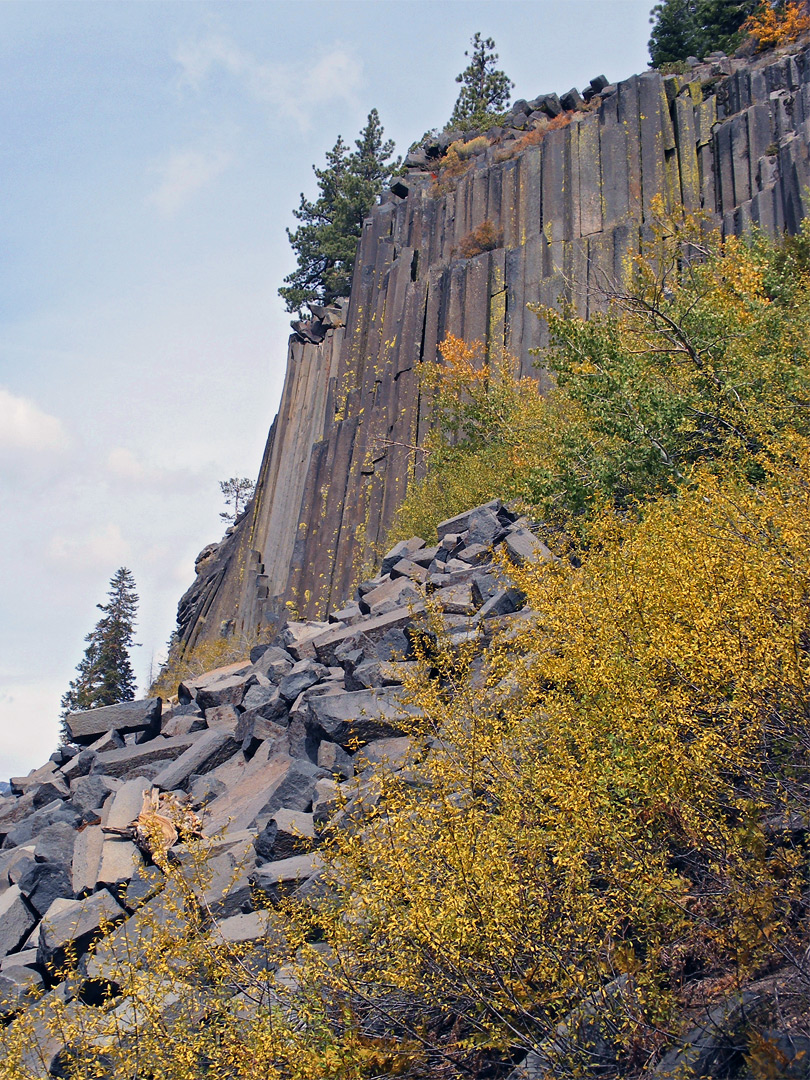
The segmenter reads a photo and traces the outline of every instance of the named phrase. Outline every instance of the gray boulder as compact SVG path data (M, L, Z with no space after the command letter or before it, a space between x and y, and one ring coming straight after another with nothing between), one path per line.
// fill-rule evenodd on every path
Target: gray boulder
M28 903L40 917L44 915L54 900L59 897L73 899L73 892L70 868L52 863L34 863L20 880L18 884Z
M161 703L160 697L142 700L123 702L118 704L70 714L64 720L70 740L75 743L86 744L94 741L100 736L112 730L122 734L136 732L154 735L160 731Z
M11 885L0 897L0 957L4 957L9 953L18 950L36 924L37 917L32 909L27 903L21 890L18 885Z
M58 966L64 960L66 948L71 945L78 956L84 952L94 937L98 936L103 924L117 921L125 917L125 911L109 892L101 890L83 900L69 901L55 901L42 922L37 950L37 962L39 967Z

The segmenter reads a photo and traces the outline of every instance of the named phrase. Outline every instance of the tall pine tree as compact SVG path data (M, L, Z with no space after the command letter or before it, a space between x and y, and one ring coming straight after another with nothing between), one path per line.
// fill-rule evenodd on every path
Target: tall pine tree
M135 694L135 677L130 663L129 650L133 646L134 626L138 601L134 579L128 568L120 567L110 581L107 604L96 605L104 615L84 640L88 643L83 659L77 667L77 675L61 699L61 714L64 719L71 712L114 704L133 699Z
M508 103L513 83L504 72L494 67L499 55L494 51L495 43L492 38L483 39L480 33L476 32L471 40L471 50L464 53L471 60L466 69L455 78L462 86L450 120L450 126L469 125L480 126L505 109Z
M326 165L324 169L313 168L318 182L319 197L311 202L302 194L299 208L292 212L301 223L295 231L286 230L297 257L298 267L284 279L287 284L278 290L289 311L294 312L311 302L325 304L349 293L357 246L364 220L400 161L390 161L394 150L393 140L383 141L384 132L376 109L372 109L352 152L339 136L334 148L326 154Z

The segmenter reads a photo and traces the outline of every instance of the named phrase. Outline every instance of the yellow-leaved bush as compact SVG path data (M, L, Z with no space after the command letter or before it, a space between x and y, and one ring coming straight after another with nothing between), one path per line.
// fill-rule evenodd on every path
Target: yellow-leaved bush
M687 1023L697 987L701 1006L778 964L796 975L795 993L810 996L806 927L801 920L808 859L795 840L796 814L808 828L810 747L807 731L810 604L810 444L796 437L771 450L763 483L724 482L707 470L676 498L657 501L636 518L607 510L592 523L590 555L579 569L564 561L514 572L532 614L512 621L482 653L425 637L421 669L408 690L421 715L413 721L411 761L361 773L338 826L323 847L329 888L313 903L283 905L272 913L261 948L218 944L215 923L174 880L166 903L119 955L108 998L95 1005L46 998L52 1023L74 1048L72 1077L280 1077L467 1076L538 1047L575 1070L599 1059L609 1075L632 1075ZM607 1035L574 1029L551 1050L546 1040L572 1008L597 999ZM7 1061L32 1037L19 1022L5 1030ZM37 1075L6 1064L9 1078Z

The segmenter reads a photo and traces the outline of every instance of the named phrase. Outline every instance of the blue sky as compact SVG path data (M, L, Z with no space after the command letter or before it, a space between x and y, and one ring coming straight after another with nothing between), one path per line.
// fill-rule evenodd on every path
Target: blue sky
M221 534L219 479L255 474L283 381L289 318L275 291L295 264L285 233L301 191L314 195L313 163L320 164L339 133L353 141L374 106L399 151L450 116L469 39L476 30L493 37L517 98L584 86L598 73L616 81L646 68L651 0L462 0L179 2L5 0L0 6L0 138L4 158L0 191L0 778L41 765L57 743L59 699L73 675L111 576L121 564L132 569L142 599L134 662L142 688L173 627L177 600L192 581L194 555Z

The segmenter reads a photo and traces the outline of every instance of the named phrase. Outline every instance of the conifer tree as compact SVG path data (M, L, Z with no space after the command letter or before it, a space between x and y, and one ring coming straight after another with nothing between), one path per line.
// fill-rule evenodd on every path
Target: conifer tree
M107 604L96 605L104 615L84 640L88 643L83 659L77 667L77 675L61 699L61 714L64 719L71 712L114 704L133 699L135 694L135 677L130 663L129 650L133 646L134 626L138 601L134 579L128 568L120 567L110 581Z
M338 297L348 295L362 223L400 162L391 160L394 149L393 140L383 141L384 131L376 109L372 109L352 152L341 136L326 156L326 166L322 169L313 166L320 194L316 200L310 202L302 192L299 208L292 213L301 223L295 231L287 230L288 238L297 256L298 268L284 279L287 284L278 290L289 311L294 313L309 303L328 304Z
M451 116L450 125L480 125L493 115L503 111L508 103L513 83L504 72L494 67L499 55L494 51L495 43L492 38L483 38L477 31L471 40L471 50L464 53L471 60L466 69L455 78L462 86Z
M655 67L682 60L692 55L701 58L718 49L727 52L734 48L741 39L740 29L745 19L757 9L760 0L663 0L653 7L649 18L653 26L649 43L651 63Z

